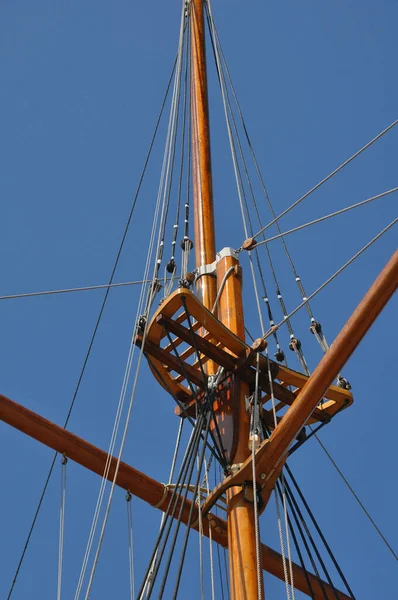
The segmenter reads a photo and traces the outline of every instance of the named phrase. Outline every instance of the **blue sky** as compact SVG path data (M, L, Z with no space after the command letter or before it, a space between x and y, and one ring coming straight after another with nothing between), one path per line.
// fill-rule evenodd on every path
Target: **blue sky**
M107 283L177 48L180 2L50 2L46 0L11 2L0 2L0 186L2 217L1 255L2 259L1 295ZM256 152L276 211L280 212L397 118L396 39L397 5L394 1L313 3L243 2L214 0L213 12ZM392 301L344 370L353 387L355 405L321 433L322 439L393 546L397 538L395 457L396 387L394 379L397 299ZM102 290L68 295L4 301L0 302L2 384L0 392L61 425L65 417L103 297ZM311 440L290 462L358 599L391 598L395 590L395 563L317 445ZM105 449L109 440L138 299L137 288L112 290L70 425L72 431ZM6 596L53 453L48 449L1 424L2 488L0 504L0 598ZM306 289L310 293L397 215L397 196L392 196L290 237L288 242ZM397 186L398 131L392 131L283 220L286 229ZM127 462L162 481L166 479L177 425L171 399L161 392L144 367L124 457ZM392 230L313 302L313 310L332 340L396 247L396 231ZM60 472L57 468L12 598L55 598ZM214 102L211 113L217 245L238 247L244 238L218 91L211 66L210 81ZM70 598L74 591L100 480L72 463L68 467L68 487L64 581L64 598ZM124 494L116 494L92 598L128 597L127 540ZM152 222L165 130L163 126L116 276L117 282L142 278L144 249ZM142 575L153 544L160 516L137 501L133 506L138 581ZM272 250L289 309L293 309L300 301L280 246L275 241ZM308 331L308 316L300 312L293 321L312 369L321 355ZM272 504L262 520L262 541L278 549L275 509ZM184 584L198 580L193 543ZM267 597L283 597L283 586L266 576ZM246 318L250 330L258 332L258 324L251 310ZM244 263L247 301L250 289L248 268Z

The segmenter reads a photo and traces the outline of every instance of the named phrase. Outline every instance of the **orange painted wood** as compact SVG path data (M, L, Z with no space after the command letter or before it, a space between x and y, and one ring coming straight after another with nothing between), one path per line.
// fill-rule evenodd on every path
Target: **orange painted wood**
M397 250L371 287L316 368L297 397L296 401L283 418L280 424L271 435L265 456L264 467L267 477L271 477L273 472L284 459L290 446L333 381L395 291L398 285L398 250Z

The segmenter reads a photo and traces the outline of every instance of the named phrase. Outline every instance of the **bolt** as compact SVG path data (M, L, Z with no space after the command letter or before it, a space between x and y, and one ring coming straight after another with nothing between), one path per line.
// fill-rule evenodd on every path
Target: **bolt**
M266 474L264 473L261 474L261 479L265 480L264 479L266 478Z

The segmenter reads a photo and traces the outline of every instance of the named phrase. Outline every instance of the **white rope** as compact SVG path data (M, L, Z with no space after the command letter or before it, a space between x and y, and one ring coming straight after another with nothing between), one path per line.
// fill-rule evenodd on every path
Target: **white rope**
M199 565L200 579L201 599L204 600L204 582L203 559L203 523L202 519L201 498L201 490L199 485L198 487L197 494L196 503L198 507L198 513L199 551ZM197 459L197 463L198 477L200 477L200 473L201 469L200 464L200 456L198 451ZM195 499L192 500L195 501Z
M260 356L257 352L256 359L256 369L255 384L254 401L252 407L252 413L251 417L252 421L251 431L252 441L251 445L252 455L252 470L254 514L255 535L256 555L257 581L257 596L258 600L262 600L262 576L261 553L261 545L259 527L258 502L257 499L257 485L256 462L256 451L258 447L259 435L254 422L254 415L257 414L257 410L259 401L259 372L260 364L259 362Z
M357 208L367 204L373 201L384 197L397 191L398 191L398 186L389 190L372 197L368 198L364 200L342 209L329 214L306 223L284 232L278 234L269 238L259 241L256 245L256 247L263 245L275 240L313 225L321 222L328 219L347 212L355 208Z
M291 587L292 599L294 600L295 597L294 584L291 551L290 537L288 524L287 507L283 472L280 477L282 486L282 497L285 526L287 545L289 570ZM279 533L281 542L281 547L287 594L288 599L290 599L290 593L288 585L288 581L286 561L282 525L280 515L280 510L278 500L277 490L275 490L275 494ZM270 393L272 404L272 409L274 421L274 427L276 430L277 424L277 417L275 407L275 399L271 369L268 348L265 351L267 362L268 379L270 388Z
M288 568L287 570L285 547L283 533L281 517L280 510L278 495L279 494L275 493L275 497L278 527L281 549L282 560L286 589L287 600L291 599L289 579Z
M111 444L111 450L108 454L108 458L102 486L99 496L84 560L76 594L75 600L79 598L90 552L104 495L105 487L111 461L110 457L116 442L116 435L119 428L122 411L125 401L136 346L134 345L135 330L132 337L127 365L116 419ZM146 332L146 327L143 336L143 341L137 361L137 365L128 407L114 475L111 486L99 539L88 584L85 600L89 598L96 568L104 536L114 492L116 479L118 474L123 450L125 444L140 368L142 361ZM156 206L146 262L144 279L148 278L149 270L152 260L156 229L158 229L158 248L161 240L162 226L164 221L166 196L162 192L168 163L167 151L173 130L173 108L169 120L168 133ZM148 312L156 293L155 282L155 275L157 271L157 256L155 258L152 281L146 304L146 312ZM144 288L142 288L135 323L142 312L144 301ZM174 98L176 88L175 84L174 89Z
M132 494L128 491L126 495L127 518L128 528L128 534L129 556L129 570L130 592L130 600L134 600L135 593L134 588L134 551L133 538L132 515Z
M210 565L211 587L211 596L212 600L215 600L215 586L214 567L213 548L212 527L209 521L209 545ZM204 458L205 472L205 480L207 495L208 497L210 494L209 475L209 471L211 464L212 456L210 456L209 463L206 462L206 458Z
M179 424L171 467L169 475L168 483L165 487L165 492L170 488L174 474L179 449L180 445L183 427L186 419L181 419ZM158 550L157 550L153 559L151 565L147 578L143 587L143 591L141 595L139 600L141 600L145 595L147 599L150 593L152 584L153 576L157 560ZM163 528L164 522L166 518L166 514L162 513L161 521L160 522L159 531Z
M60 508L59 531L58 567L57 590L57 600L61 600L62 582L63 560L64 538L65 513L66 493L66 469L67 459L65 455L63 455L61 461L61 495Z
M101 484L85 554L75 596L75 600L79 599L85 575L98 521L106 487L106 483L111 463L111 458L115 446L128 386L136 347L134 343L135 329L132 335L124 377L109 448L103 477ZM153 251L156 230L158 224L161 201L161 195L159 190L155 211L154 218L145 267L144 281L148 279L149 268ZM136 372L127 418L129 418L134 397L137 379L142 357L142 346L139 357ZM137 310L135 324L142 313L144 302L144 287L142 287ZM91 589L91 587L99 552L97 547L97 552L90 578L89 585L86 596L87 599ZM112 485L113 486L119 467L120 461L118 457L117 467ZM108 502L108 507L104 521L107 521L107 514L109 514L110 502ZM100 536L99 549L102 542L104 526ZM112 486L109 499L111 501L113 494L113 487ZM154 295L154 289L152 284L151 297ZM126 428L125 426L124 439L125 439Z
M285 486L285 481L283 471L282 471L280 478L282 490L282 500L284 516L284 521L286 538L288 555L288 559L290 580L292 596L292 599L295 600L295 592L293 571L291 551L290 533L288 519L287 506Z

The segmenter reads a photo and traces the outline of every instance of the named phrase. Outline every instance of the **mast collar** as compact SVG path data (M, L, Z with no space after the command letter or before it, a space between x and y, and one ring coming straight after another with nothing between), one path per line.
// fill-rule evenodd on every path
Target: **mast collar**
M201 276L206 275L216 276L216 269L217 263L221 260L226 257L232 257L238 260L238 256L237 251L230 247L224 247L221 251L217 252L215 261L209 264L199 266L196 270L196 280L198 280Z

